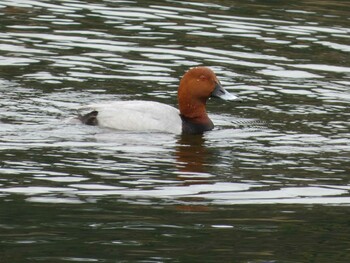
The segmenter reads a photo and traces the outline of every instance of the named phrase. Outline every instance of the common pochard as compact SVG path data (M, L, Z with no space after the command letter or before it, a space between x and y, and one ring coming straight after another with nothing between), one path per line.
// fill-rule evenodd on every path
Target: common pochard
M195 67L187 71L182 78L178 90L178 98L179 110L171 106L159 102L135 100L133 101L119 101L103 104L94 104L81 107L79 110L89 110L90 112L84 115L80 114L79 118L84 124L93 125L121 130L132 131L157 132L163 132L179 134L199 134L213 129L214 125L208 116L206 109L206 103L209 97L217 97L226 100L238 100L236 96L226 91L221 85L214 72L207 67Z

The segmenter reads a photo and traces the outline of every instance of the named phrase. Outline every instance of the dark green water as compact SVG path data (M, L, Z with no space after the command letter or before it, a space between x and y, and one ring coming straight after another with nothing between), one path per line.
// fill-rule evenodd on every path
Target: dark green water
M287 262L350 262L350 124L350 46L348 1L97 1L68 0L56 1L3 0L0 6L0 262L243 262L248 263ZM179 79L188 68L199 65L211 66L226 89L242 97L243 103L208 101L208 112L217 128L201 136L177 136L168 134L129 133L69 123L78 107L89 103L135 99L153 100L176 106L176 91Z

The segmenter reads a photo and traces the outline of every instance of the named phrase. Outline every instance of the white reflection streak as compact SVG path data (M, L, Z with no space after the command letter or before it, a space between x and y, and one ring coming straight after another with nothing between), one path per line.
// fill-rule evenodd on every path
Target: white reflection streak
M345 189L333 189L322 187L290 187L277 190L267 191L247 191L252 187L258 187L263 185L252 185L236 183L218 183L210 185L201 185L179 186L161 187L157 189L149 190L144 190L138 189L132 190L121 187L115 187L106 185L90 184L73 184L66 188L42 187L17 187L4 189L0 189L3 194L8 194L12 193L33 196L27 199L27 201L40 202L56 202L79 203L83 202L77 197L120 196L131 198L139 197L150 198L164 198L168 199L189 198L195 198L197 203L199 198L203 199L200 201L218 204L271 204L284 203L295 204L313 204L350 203L350 197L345 196L341 197L340 195L348 194L349 191ZM37 195L54 194L52 193L61 194L68 197L42 196L35 196Z

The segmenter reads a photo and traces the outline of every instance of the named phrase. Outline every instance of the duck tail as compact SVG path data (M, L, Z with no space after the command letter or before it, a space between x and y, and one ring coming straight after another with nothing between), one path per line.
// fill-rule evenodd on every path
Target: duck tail
M84 115L79 115L78 118L81 122L87 125L95 126L98 125L97 117L98 113L98 111L93 111Z

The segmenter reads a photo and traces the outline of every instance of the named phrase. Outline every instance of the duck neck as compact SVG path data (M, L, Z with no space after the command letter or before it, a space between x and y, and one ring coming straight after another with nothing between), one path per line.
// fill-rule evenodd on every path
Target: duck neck
M202 133L205 131L212 130L214 126L212 122L208 116L206 110L206 106L205 102L199 101L184 101L179 102L180 115L183 121L183 133Z
M199 101L193 101L187 100L185 101L179 101L179 108L181 115L188 119L190 119L195 122L205 122L209 120L209 118L206 111L206 107L205 102Z

